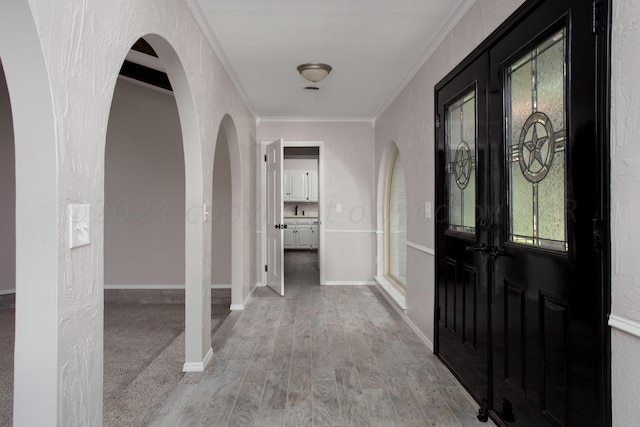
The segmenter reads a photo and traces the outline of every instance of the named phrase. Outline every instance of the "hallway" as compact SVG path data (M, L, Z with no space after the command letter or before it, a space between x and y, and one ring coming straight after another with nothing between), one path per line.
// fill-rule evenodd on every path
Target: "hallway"
M294 251L285 253L285 297L280 297L268 288L259 288L204 373L185 374L180 385L172 392L153 425L160 426L191 425L222 426L408 426L457 426L488 425L476 421L477 407L453 377L373 286L318 286L317 256L313 252Z

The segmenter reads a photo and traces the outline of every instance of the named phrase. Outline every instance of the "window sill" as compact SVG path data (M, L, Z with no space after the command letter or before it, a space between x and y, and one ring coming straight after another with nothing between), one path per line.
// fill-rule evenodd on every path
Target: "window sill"
M390 282L386 277L376 276L375 280L379 287L384 291L385 295L389 301L393 303L400 309L406 314L407 309L406 302L406 296L402 292L398 290L396 286Z

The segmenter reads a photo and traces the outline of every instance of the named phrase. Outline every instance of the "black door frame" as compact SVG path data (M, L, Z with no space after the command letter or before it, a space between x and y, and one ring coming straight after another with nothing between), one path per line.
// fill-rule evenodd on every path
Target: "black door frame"
M594 193L599 196L599 211L593 225L593 244L600 252L600 262L598 266L598 274L600 283L599 326L598 337L600 341L601 355L600 372L602 401L600 402L604 425L611 427L611 330L607 323L611 308L611 299L610 210L610 106L611 92L610 86L611 66L611 0L593 0L593 31L596 47L596 109L595 136L597 143L599 163L597 172L601 178ZM546 0L527 0L477 47L435 86L434 95L436 116L434 120L438 125L441 119L437 116L438 104L438 91L448 84L466 68L488 51L535 9ZM434 311L434 353L438 356L439 334L439 309ZM446 173L436 160L434 178L437 183ZM435 302L439 302L439 271L435 268ZM439 247L439 235L435 224L435 248ZM492 419L500 425L503 425L496 413L492 413ZM438 159L438 145L434 144L435 159ZM437 124L434 133L434 141L438 140L438 131ZM436 265L438 265L438 253L436 253Z

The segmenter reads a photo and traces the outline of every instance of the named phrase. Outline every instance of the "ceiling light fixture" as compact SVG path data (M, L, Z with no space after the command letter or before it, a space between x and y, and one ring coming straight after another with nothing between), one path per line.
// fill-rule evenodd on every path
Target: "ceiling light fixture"
M332 67L326 64L320 63L309 63L303 64L297 67L298 72L307 80L314 83L318 82L322 80L332 71Z

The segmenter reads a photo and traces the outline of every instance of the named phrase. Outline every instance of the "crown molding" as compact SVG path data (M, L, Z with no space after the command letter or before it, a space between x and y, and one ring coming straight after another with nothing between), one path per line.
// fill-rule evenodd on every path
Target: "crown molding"
M370 123L371 125L375 125L376 118L372 117L258 117L256 120L256 124L259 124L263 122L321 122L334 123L338 122L351 123L355 122L360 123Z
M196 0L185 0L185 3L204 35L217 58L220 62L225 70L228 76L234 85L247 108L254 117L258 117L253 106L250 101L237 75L215 35L204 17L204 15Z

